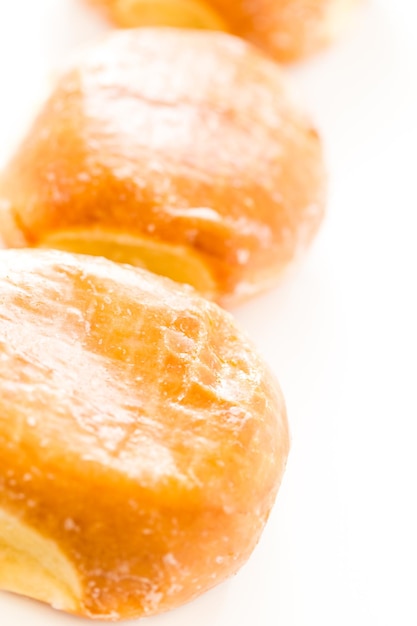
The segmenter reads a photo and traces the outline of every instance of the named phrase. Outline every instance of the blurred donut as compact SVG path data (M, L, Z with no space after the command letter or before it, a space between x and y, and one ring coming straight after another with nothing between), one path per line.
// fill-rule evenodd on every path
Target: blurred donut
M279 68L247 43L223 33L164 29L121 30L93 49L64 74L13 159L0 176L0 205L7 208L9 226L1 233L8 246L56 247L71 251L105 256L114 260L138 265L196 287L201 293L224 304L242 299L275 283L282 270L308 247L319 227L324 213L325 181L321 142L307 117L294 106Z
M360 0L117 0L87 0L93 4L99 6L116 25L122 27L154 26L159 25L225 30L242 37L257 45L278 61L283 62L293 61L307 56L318 51L333 41L345 27L351 15L354 6L358 5Z

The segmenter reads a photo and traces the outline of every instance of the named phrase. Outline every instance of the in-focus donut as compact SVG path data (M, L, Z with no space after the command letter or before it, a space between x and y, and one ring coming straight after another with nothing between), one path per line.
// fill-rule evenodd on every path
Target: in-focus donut
M247 559L258 541L271 509L284 471L289 445L285 406L277 383L229 314L188 288L145 271L99 258L54 251L0 251L0 588L27 595L69 612L94 618L115 619L155 614L187 602L236 572Z

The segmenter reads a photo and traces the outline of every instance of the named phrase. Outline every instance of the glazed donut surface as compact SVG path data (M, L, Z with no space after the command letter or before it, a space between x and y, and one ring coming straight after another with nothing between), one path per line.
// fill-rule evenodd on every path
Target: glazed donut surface
M197 295L195 291L145 271L98 258L53 251L0 251L0 588L31 596L75 614L96 618L116 619L155 614L186 602L235 573L248 558L258 540L275 499L288 453L288 431L284 404L279 387L229 314Z
M204 295L226 304L247 297L275 283L284 269L304 252L313 239L323 218L326 186L321 142L309 119L294 106L281 70L249 44L223 33L169 29L140 29L116 33L88 52L64 74L12 160L0 177L0 206L7 207L9 226L3 236L8 246L56 247L75 252L95 254L138 265L196 287Z

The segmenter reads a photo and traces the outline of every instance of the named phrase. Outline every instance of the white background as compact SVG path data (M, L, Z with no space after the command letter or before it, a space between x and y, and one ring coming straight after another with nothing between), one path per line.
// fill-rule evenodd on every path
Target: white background
M415 3L410 0L376 0L365 5L347 35L329 51L289 72L317 123L325 141L331 183L327 221L311 253L299 269L277 289L235 311L277 373L286 396L292 432L292 450L286 476L267 531L250 561L235 578L180 610L141 622L156 626L417 626L417 298L417 157L417 45L415 35ZM90 41L107 28L76 0L0 0L0 168L30 119L56 68L76 46ZM30 601L0 593L0 626L76 626L87 622L63 615Z

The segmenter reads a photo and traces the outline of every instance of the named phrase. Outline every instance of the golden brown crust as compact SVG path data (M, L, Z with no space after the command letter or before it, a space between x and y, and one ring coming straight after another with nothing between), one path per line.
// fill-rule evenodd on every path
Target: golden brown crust
M225 34L171 29L142 29L117 33L85 55L78 66L66 72L0 180L0 201L6 202L28 245L42 245L48 237L61 232L99 230L119 236L125 234L184 248L200 260L215 281L214 297L223 303L257 291L275 279L282 269L310 244L322 220L325 189L321 143L309 120L293 106L280 69L249 45Z
M192 26L227 30L254 43L280 62L289 62L305 57L320 50L336 38L345 25L354 6L359 4L360 0L126 0L88 0L91 4L99 6L116 25L123 27L133 27L155 25L171 25L187 27ZM211 13L204 21L204 14L210 11L217 15L218 24ZM193 11L188 7L194 7L195 17L193 22Z
M288 431L283 400L277 384L228 314L197 295L194 291L140 270L101 259L51 251L0 251L0 515L2 511L54 545L73 598L62 608L93 617L118 618L157 613L186 602L238 570L254 548L273 504L288 454ZM5 533L0 533L0 552Z

